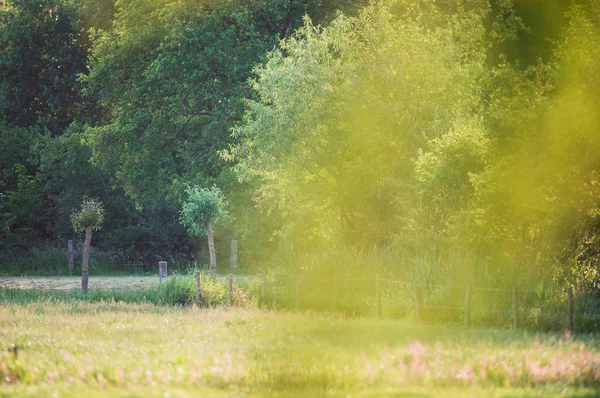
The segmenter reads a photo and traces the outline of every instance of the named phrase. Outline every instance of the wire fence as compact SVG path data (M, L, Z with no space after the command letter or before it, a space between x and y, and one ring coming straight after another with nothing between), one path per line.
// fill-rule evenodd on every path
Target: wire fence
M408 317L419 322L432 322L439 321L463 323L468 327L475 319L480 324L490 323L516 327L531 325L556 329L558 323L573 331L575 322L581 325L585 324L584 330L600 330L600 297L586 292L574 292L571 288L559 289L526 289L514 287L480 286L442 284L418 281L373 277L332 278L289 276L276 279L263 278L262 299L265 304L287 308L306 309L344 310L365 315Z
M189 255L182 253L175 255L158 254L149 252L123 251L106 251L91 247L90 252L90 268L100 272L115 274L138 273L145 274L157 271L157 265L159 261L168 261L170 270L182 273L191 268L209 269L209 252L201 252L195 255ZM52 250L36 253L0 253L0 275L17 275L26 274L53 275L64 275L81 272L82 250L80 248L71 252L64 250ZM238 250L235 255L235 262L233 266L233 257L230 249L223 248L216 251L219 262L230 266L249 267L258 263L263 253L255 251L243 250Z
M254 293L264 305L289 308L342 311L366 315L397 317L408 317L418 321L433 321L464 322L467 326L473 321L485 320L516 327L524 323L545 323L545 318L560 319L571 329L575 321L591 324L600 331L600 294L555 288L535 289L512 286L474 285L443 283L375 276L323 277L290 274L273 278L257 275L235 276L235 284L242 284L249 280L260 281ZM98 273L107 272L113 274L139 274L154 275L158 273L158 263L162 258L133 253L91 252L90 271ZM44 257L26 257L0 258L0 272L11 272L10 267L24 271L49 270L55 275L68 275L66 252L56 252ZM187 258L176 259L169 257L169 271L184 275L192 264L208 270L205 260L196 259L195 264ZM147 284L143 282L116 286L100 285L102 289L134 289ZM74 251L73 276L81 273L81 251ZM258 255L252 251L238 250L237 260ZM229 261L230 251L224 249L217 251L222 263ZM90 277L90 288L94 288L95 278Z

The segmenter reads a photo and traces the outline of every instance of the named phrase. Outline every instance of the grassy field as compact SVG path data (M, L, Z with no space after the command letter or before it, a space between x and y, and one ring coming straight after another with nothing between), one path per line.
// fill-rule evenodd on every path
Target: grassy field
M595 335L533 334L520 331L504 331L443 326L418 325L368 318L345 318L330 314L274 312L257 309L207 309L108 302L92 303L78 301L64 302L48 299L26 304L0 303L0 396L59 397L99 396L180 397L203 396L458 396L473 397L596 396L600 385L600 343ZM17 358L9 349L13 344L19 347Z

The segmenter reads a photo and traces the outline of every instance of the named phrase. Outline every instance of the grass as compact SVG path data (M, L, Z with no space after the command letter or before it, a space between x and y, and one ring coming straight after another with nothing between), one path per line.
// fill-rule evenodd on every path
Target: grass
M14 303L4 299L0 308L0 396L137 396L141 397L232 396L494 396L500 397L543 396L595 396L600 384L600 343L595 335L536 334L524 332L410 324L391 320L378 320L312 312L292 313L255 309L157 306L149 303L62 301L37 297L37 301ZM14 345L20 347L17 358L5 348Z
M103 301L117 301L127 303L146 303L158 305L183 305L188 306L194 304L204 307L209 307L228 303L228 291L224 281L211 279L208 274L203 273L201 277L201 286L202 294L201 301L197 302L196 284L193 278L184 276L174 277L169 277L166 283L161 284L155 279L152 283L132 284L131 278L115 278L112 284L106 283L98 288L92 288L85 294L79 289L63 289L57 288L61 283L65 284L64 278L53 284L54 288L38 288L0 287L0 303L14 303L25 304L42 300L96 302ZM254 296L248 292L250 285L238 283L233 292L233 304L244 307L255 304ZM115 288L105 288L111 285Z

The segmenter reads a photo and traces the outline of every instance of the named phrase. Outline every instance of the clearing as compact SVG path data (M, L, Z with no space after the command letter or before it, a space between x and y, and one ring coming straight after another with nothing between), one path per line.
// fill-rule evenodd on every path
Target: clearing
M38 290L81 290L81 276L30 276L2 276L0 279L0 288L12 288ZM131 276L89 276L89 290L109 290L120 289L124 290L150 286L159 283L158 275L152 276L148 276L144 275L140 276L133 275ZM249 275L233 275L234 281L244 281L256 279L259 277ZM217 275L217 279L224 281L228 276L225 275ZM184 278L188 276L169 276L169 278Z
M16 277L8 276L0 277L0 288L13 288L43 290L72 290L81 288L81 275L77 276L48 276ZM100 289L104 290L117 289L132 289L151 285L159 281L158 276L131 276L127 277L121 276L90 276L88 289Z
M594 397L600 386L600 344L596 335L574 337L562 334L536 334L528 332L410 324L386 319L352 318L320 313L290 313L257 309L205 309L105 302L95 303L49 300L27 304L1 303L0 308L0 396L51 397L107 396L168 397L219 396L313 396L522 397L547 396ZM7 348L14 344L19 347L17 359Z

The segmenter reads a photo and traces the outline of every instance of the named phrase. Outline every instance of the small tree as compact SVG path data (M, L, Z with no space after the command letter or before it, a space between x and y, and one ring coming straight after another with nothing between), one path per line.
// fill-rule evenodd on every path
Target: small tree
M209 189L194 187L189 187L186 189L187 199L183 203L180 215L180 221L187 229L191 235L200 236L208 235L210 262L210 271L213 278L216 276L216 257L213 233L213 224L226 214L224 207L225 200L223 195L219 188L213 187Z
M85 230L85 239L83 249L82 274L82 289L85 294L88 288L89 251L92 234L92 230L99 230L103 221L105 211L102 202L96 199L84 197L79 208L74 209L71 215L71 221L76 232L79 232Z

